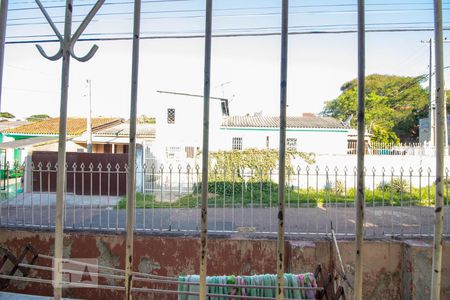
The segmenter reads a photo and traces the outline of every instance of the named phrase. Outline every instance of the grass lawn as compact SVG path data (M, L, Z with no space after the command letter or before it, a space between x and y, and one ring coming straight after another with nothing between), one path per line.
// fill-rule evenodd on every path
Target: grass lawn
M278 194L278 184L270 182L262 182L248 183L246 188L242 183L218 182L210 182L209 186L208 207L273 207L277 206ZM416 188L390 186L386 186L372 190L366 190L366 205L384 206L407 206L411 205L420 206L434 205L434 200L435 190L434 185L429 187L424 187L420 190ZM355 197L355 188L350 188L345 191L337 189L317 189L312 188L306 189L286 188L286 205L289 207L311 207L327 205L333 206L337 204L338 206L353 205ZM193 208L200 207L201 199L201 187L193 189L193 192L175 199L171 202L157 200L154 194L145 194L145 200L143 194L137 192L136 199L136 208ZM122 197L118 205L119 209L124 209L126 206L126 197ZM447 191L445 188L445 203L448 203Z

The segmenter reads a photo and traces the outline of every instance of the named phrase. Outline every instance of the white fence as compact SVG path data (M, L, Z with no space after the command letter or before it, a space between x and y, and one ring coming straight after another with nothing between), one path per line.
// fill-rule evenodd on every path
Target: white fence
M332 225L337 234L354 235L355 214L354 201L356 186L356 168L347 168L308 166L304 167L297 166L287 173L286 200L286 233L292 235L327 235ZM380 167L366 170L366 236L417 236L433 234L434 175L429 168L388 169ZM276 169L239 169L233 170L213 169L209 177L209 231L215 233L250 232L254 234L276 234L278 187ZM199 166L143 166L138 167L137 172L143 183L136 200L136 230L154 232L198 232L200 216L201 170ZM67 168L67 184L65 197L64 218L66 228L122 231L126 223L126 179L128 172L127 166L94 166L74 165ZM4 166L1 171L1 186L0 226L50 228L54 226L56 195L54 191L57 166L29 165ZM449 170L447 168L445 195L445 234L450 234L448 195Z

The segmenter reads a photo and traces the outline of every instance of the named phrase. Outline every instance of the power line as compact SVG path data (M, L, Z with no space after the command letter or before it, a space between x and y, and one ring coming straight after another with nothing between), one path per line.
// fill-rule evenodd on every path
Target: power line
M431 8L422 8L418 9L386 9L366 10L366 13L375 13L379 14L392 13L428 12L434 10ZM307 14L356 14L357 12L353 10L337 11L324 11L317 10L313 11L300 11L290 12L290 15ZM230 17L269 16L277 16L281 14L278 12L268 12L264 13L254 13L232 14L218 14L214 15L215 18L220 17ZM141 12L141 15L152 14L169 14L198 12L202 12L202 10L196 9L189 9L185 10L171 10L149 11L145 11ZM204 18L203 14L198 15L186 16L153 17L144 19L150 20L165 19L172 19L170 18L179 19ZM133 12L118 12L98 13L97 16L132 16ZM14 21L31 20L43 20L43 16L35 16L31 17L10 18L8 22ZM219 9L215 12L227 11L242 10L241 9L234 8L232 9ZM9 26L26 25L35 25L35 23L21 23L17 24L9 24ZM58 16L54 16L53 18L64 18L63 14ZM78 14L77 15L73 15L73 17L84 17L84 15ZM443 11L449 11L450 8L444 8ZM273 8L265 8L269 10Z
M435 28L395 28L391 29L369 29L365 31L368 33L385 33L408 32L433 32ZM280 32L270 32L266 33L242 33L220 34L213 34L213 38L224 38L247 37L255 37L280 36ZM289 32L289 35L304 35L327 34L350 34L357 33L357 30L319 30L312 30L314 31L293 32ZM139 37L142 40L165 39L189 39L204 38L204 34L199 34L197 35L166 35L144 36ZM79 42L123 41L132 40L131 36L126 37L86 38L79 38ZM56 43L60 40L52 39L44 39L40 40L7 41L6 44L24 44L47 43ZM443 31L450 31L450 27L444 27Z
M320 27L322 30L334 28L335 30L350 30L355 27L355 24L323 24L325 25L308 26L310 25L303 26L299 25L289 27L290 30L301 29L304 31L317 31ZM254 31L274 31L280 30L278 27L249 27L247 28L225 28L216 30L216 32L222 32L222 34L229 32L245 34L258 33ZM141 32L141 36L160 35L170 36L177 35L201 34L203 32L199 30L187 31L182 32L176 31L153 31ZM86 39L93 39L94 37L109 36L118 36L131 35L131 32L99 32L95 33L87 33L82 36ZM421 25L432 24L429 22L417 22L411 23L379 23L367 24L368 27L385 26L401 26ZM9 36L8 39L36 39L53 38L54 34L34 34L36 35L31 35ZM381 28L370 28L373 30L377 30L400 29L404 30L409 29L413 31L421 28L413 27L407 27L385 28L379 27ZM89 36L92 38L87 38Z
M191 0L143 0L142 3L161 3L180 2L184 2L193 1ZM120 5L125 5L129 4L130 5L134 4L134 1L129 1L125 2L107 2L103 4L103 6ZM40 8L32 6L34 7L11 8L9 11L19 11L40 10L38 9ZM50 6L46 7L46 9L50 9L65 8L65 5L53 5L55 6ZM87 4L76 4L72 6L74 7L92 7L91 3Z

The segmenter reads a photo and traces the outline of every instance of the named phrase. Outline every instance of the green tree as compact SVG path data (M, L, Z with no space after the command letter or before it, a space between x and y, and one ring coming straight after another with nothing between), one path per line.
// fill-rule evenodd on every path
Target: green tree
M46 114L37 114L29 116L26 120L30 122L35 122L45 120L50 118L50 116Z
M374 140L382 142L392 142L417 140L419 131L418 125L419 119L428 116L428 91L420 84L425 78L424 76L412 77L408 77L372 74L366 77L366 88L365 92L366 110L366 123L372 131ZM344 120L351 115L357 116L357 79L344 83L341 88L342 93L335 99L326 103L322 114ZM351 126L356 126L357 118L353 118L351 122Z
M8 112L0 112L0 118L4 118L11 119L16 117L12 114Z

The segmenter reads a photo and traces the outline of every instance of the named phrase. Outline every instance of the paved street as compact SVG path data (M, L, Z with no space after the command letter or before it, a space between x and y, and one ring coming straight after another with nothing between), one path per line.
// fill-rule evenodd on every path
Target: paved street
M366 236L403 235L429 235L433 233L433 208L423 207L375 207L367 206L366 211ZM123 230L126 224L126 211L122 209L115 209L119 197L91 197L68 196L65 211L65 223L68 228L80 229ZM336 234L354 234L355 214L353 207L310 208L303 207L297 208L286 208L286 232L292 234L325 234L330 232L330 224L332 220ZM277 229L277 208L217 208L211 207L208 212L208 226L210 231L217 232L254 232L266 234L275 233ZM24 226L53 227L55 211L55 194L33 195L33 198L17 199L2 202L0 225L5 226ZM200 210L195 208L167 208L163 209L136 209L136 227L138 231L170 231L175 232L198 231ZM450 235L450 209L445 207L445 233Z

